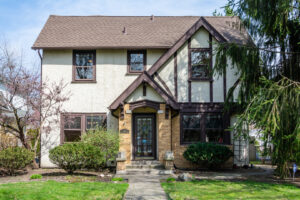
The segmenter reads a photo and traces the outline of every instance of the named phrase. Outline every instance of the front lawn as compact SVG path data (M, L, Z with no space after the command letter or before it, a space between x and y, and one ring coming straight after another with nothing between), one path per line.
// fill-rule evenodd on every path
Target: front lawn
M277 184L265 183L250 181L244 181L234 182L214 180L200 180L202 181L182 182L172 182L168 183L166 182L162 183L162 186L171 199L177 200L190 199L205 199L203 200L212 199L277 199L275 200L284 199L300 199L300 189L295 186L287 184Z
M118 184L114 183L92 182L85 182L69 183L53 181L48 181L44 182L38 181L34 181L32 182L15 183L9 184L4 184L0 185L0 200L7 200L11 199L18 200L16 199L29 200L49 200L53 199L60 200L60 199L67 200L95 199L99 199L112 200L122 199L127 189L128 185L127 183L122 183Z

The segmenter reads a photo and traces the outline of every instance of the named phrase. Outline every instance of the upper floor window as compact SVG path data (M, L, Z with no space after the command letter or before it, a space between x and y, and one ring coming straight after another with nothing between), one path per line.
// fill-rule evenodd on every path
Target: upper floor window
M211 60L211 56L210 49L194 49L190 51L191 66L190 67L191 72L190 73L191 79L198 80L209 80L210 78L210 72Z
M182 118L181 123L181 143L184 144L188 144L198 142L206 142L223 143L224 135L223 121L222 114L220 113L191 113L189 114L182 114L181 117Z
M128 66L128 73L140 73L146 70L146 50L131 50L127 52Z
M73 142L80 141L81 137L81 136L84 132L89 130L94 129L99 126L100 127L106 128L107 124L106 123L106 114L104 113L64 113L66 114L62 114L61 123L62 123L61 128L61 143L66 142Z
M96 80L96 52L95 50L91 51L78 50L74 50L73 53L73 82L95 82Z

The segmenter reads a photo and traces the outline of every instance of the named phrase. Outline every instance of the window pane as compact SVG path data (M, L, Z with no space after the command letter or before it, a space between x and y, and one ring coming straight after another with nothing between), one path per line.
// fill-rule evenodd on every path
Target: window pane
M221 129L223 128L223 122L222 115L220 114L209 114L208 116L207 114L206 121L206 128L210 128Z
M195 78L201 78L205 79L209 78L209 74L208 67L207 65L202 65L198 66L192 66L192 77Z
M209 65L210 59L210 52L208 51L192 51L191 54L191 62L192 66L197 65Z
M93 53L76 53L75 56L75 65L78 66L93 66L94 62L93 64L93 55L94 57Z
M91 67L80 67L76 66L76 77L77 81L79 79L93 79L93 69L95 68Z
M101 116L86 116L86 129L95 129L97 126L106 127L106 121L105 117L100 115Z
M222 143L223 143L223 130L206 130L206 142Z
M133 71L143 71L144 69L144 54L142 53L131 53L130 56L130 70Z
M93 79L93 65L96 63L93 63L93 59L94 55L93 53L81 53L81 52L75 54L75 63L76 67L75 72L76 70L75 77L77 79Z
M199 129L183 129L183 142L196 142L201 141L201 130Z
M65 130L64 132L65 136L64 141L67 142L75 142L80 141L81 131L73 131Z
M183 115L183 128L200 128L200 117L201 119L200 115Z
M81 129L81 117L79 116L66 116L64 119L64 129Z

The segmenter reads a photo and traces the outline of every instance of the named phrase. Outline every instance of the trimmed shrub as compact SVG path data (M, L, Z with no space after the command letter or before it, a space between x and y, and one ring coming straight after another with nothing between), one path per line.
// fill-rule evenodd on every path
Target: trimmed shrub
M233 156L233 152L226 146L212 143L197 143L189 146L183 154L184 158L191 162L195 164L198 164L205 167L212 168L217 168L221 166L224 163L232 156Z
M104 166L104 162L105 162L103 154L100 150L100 149L92 145L80 142L76 142L72 143L67 143L60 146L58 146L50 150L49 155L50 160L61 168L65 170L70 174L72 174L75 170L82 169L93 169L97 170L102 167Z
M18 170L25 168L25 167L33 162L34 157L34 153L24 148L18 147L9 147L1 151L0 152L0 167L4 168L8 173L10 175L16 174L15 173L15 171Z
M31 180L34 179L42 179L44 177L42 175L38 174L34 174L33 175L32 174L30 178Z
M116 177L112 178L112 181L124 181L124 178L120 177Z
M107 129L100 127L95 128L97 129L87 131L82 137L82 141L85 143L90 144L99 148L104 155L105 160L105 164L108 161L117 159L116 158L117 154L119 150L119 137L118 133L111 130L105 130Z

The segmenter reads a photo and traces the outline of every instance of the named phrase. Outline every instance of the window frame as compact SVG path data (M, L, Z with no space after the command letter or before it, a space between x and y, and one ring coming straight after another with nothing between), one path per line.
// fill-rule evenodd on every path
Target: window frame
M188 65L189 71L189 80L192 81L210 81L212 80L212 76L211 72L212 68L212 52L211 48L189 48L189 53L188 57L189 61ZM209 63L207 64L200 64L195 66L207 67L208 74L209 74L207 78L195 77L193 77L192 71L193 73L192 66L192 53L195 52L208 52L209 54Z
M147 62L147 51L145 50L128 50L127 53L127 74L140 74L144 72L145 70L146 72ZM141 71L131 70L131 64L130 60L131 56L130 55L133 54L143 54L143 70Z
M227 145L227 143L225 143L225 126L226 126L224 117L227 117L221 112L181 112L180 115L180 145L184 146L187 145L193 144L199 142L206 142L207 133L206 135L206 129L213 130L221 130L221 128L206 128L206 119L208 115L216 115L220 114L221 115L223 119L222 118L223 123L222 124L223 138L223 142L217 144ZM182 120L184 115L200 115L200 137L201 138L200 141L190 142L186 142L182 139L184 139L184 135L183 120Z
M96 50L73 50L72 53L72 83L96 83ZM76 54L78 53L89 53L93 54L93 67L92 65L93 71L93 78L91 79L76 79Z
M107 113L77 113L67 112L65 113L61 113L60 118L60 144L68 143L69 142L65 142L65 136L64 131L79 131L79 129L65 129L64 126L64 120L66 116L75 117L80 116L81 118L81 130L80 128L81 134L87 131L87 127L86 120L87 116L103 116L107 127Z

